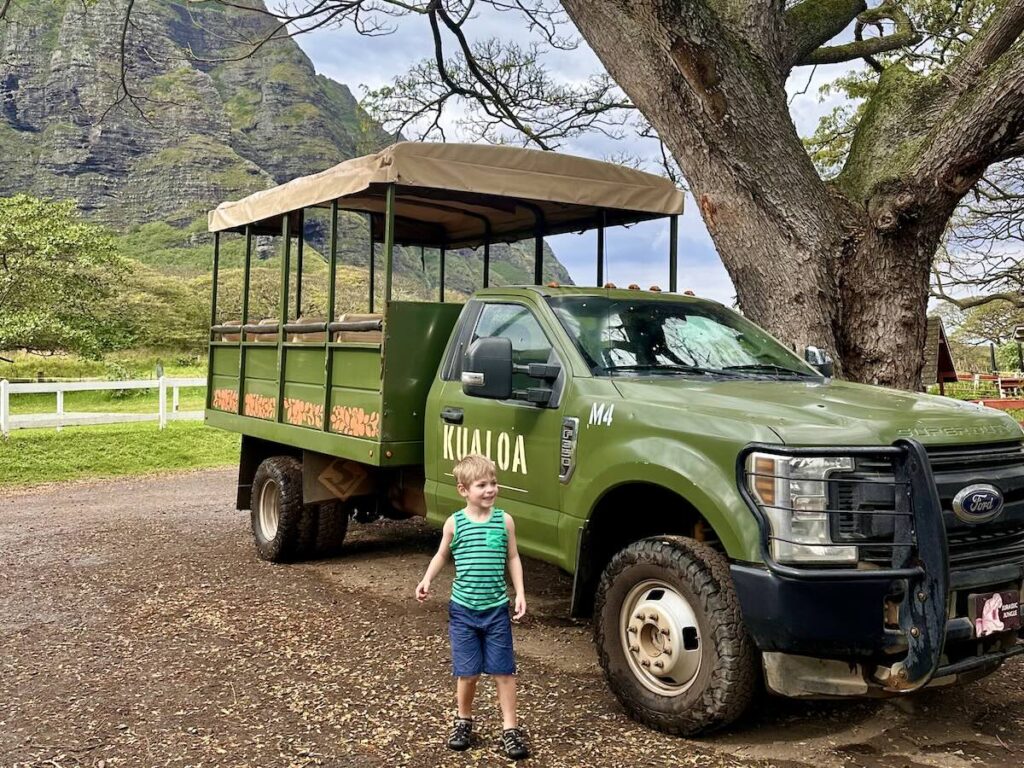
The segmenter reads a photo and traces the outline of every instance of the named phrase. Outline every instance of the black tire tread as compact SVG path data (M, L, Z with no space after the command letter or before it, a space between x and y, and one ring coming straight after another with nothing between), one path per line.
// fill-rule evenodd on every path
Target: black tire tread
M748 709L755 695L758 684L758 667L754 645L746 632L727 562L718 552L690 538L679 536L658 536L638 541L616 554L604 571L598 587L595 606L595 640L601 665L609 685L628 713L637 720L660 731L679 736L692 736L707 733L732 723ZM607 638L602 617L608 593L614 580L628 568L640 564L655 564L672 570L688 581L703 604L704 613L711 625L711 635L717 653L710 679L696 705L681 713L668 713L650 708L635 698L630 690L619 685L612 674L608 643L619 643L618 637Z
M315 510L311 511L310 505L304 505L302 498L302 466L300 460L290 456L275 456L266 459L259 465L253 480L251 522L258 558L272 562L290 562L301 559L312 553L316 530ZM258 499L263 485L269 479L277 483L281 496L277 534L273 540L265 542L257 532L259 527Z
M340 502L335 501L320 504L318 510L318 523L315 546L315 552L318 557L329 557L337 555L340 551L348 530L349 516L349 510Z

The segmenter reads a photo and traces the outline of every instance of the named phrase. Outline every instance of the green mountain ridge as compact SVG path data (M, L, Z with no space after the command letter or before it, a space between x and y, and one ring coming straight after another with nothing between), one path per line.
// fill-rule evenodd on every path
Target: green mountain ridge
M206 211L218 204L381 148L394 140L363 112L348 87L315 72L313 64L292 39L274 40L249 56L254 42L266 36L275 22L267 15L208 2L136 0L126 41L126 91L121 86L120 41L127 0L42 0L12 7L13 14L0 33L0 197L22 192L53 199L74 198L87 216L120 232L124 253L162 271L191 279L209 270L212 239L205 230ZM493 283L533 282L533 246L526 244L492 247ZM341 258L346 265L365 268L370 260L366 217L346 213L341 228ZM429 270L437 255L399 248L395 270L426 297L435 290ZM446 286L465 293L479 285L480 259L466 250L447 254ZM326 215L309 215L305 234L314 252L326 253ZM569 275L547 248L545 279L570 283ZM264 243L257 254L266 260L273 255ZM246 0L249 6L266 11L261 0Z

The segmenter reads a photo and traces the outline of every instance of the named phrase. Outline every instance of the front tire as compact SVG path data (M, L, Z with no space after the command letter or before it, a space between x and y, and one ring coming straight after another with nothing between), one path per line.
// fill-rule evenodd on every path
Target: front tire
M650 727L675 735L692 736L726 726L744 713L753 699L758 674L754 648L744 626L727 563L722 555L692 539L676 536L664 536L640 540L617 553L604 571L597 592L595 610L595 641L608 685L631 717Z
M307 556L314 550L317 534L317 516L315 507L302 505L302 466L298 460L289 456L276 456L263 460L255 474L252 487L251 525L258 557L271 562L290 562Z

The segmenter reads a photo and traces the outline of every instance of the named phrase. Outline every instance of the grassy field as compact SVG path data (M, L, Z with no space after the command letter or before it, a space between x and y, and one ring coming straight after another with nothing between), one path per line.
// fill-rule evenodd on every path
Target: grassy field
M159 430L155 423L125 424L66 428L59 432L49 429L15 430L7 440L0 440L0 487L5 487L88 478L109 477L233 465L238 462L240 436L207 427L197 422L170 422L165 430Z
M110 353L101 360L84 358L73 355L41 355L9 351L0 351L0 357L11 359L11 363L0 361L0 377L12 380L34 380L41 377L47 379L130 379L153 378L157 364L161 364L167 377L205 377L206 362L205 353L191 353L184 351L159 351L141 349Z

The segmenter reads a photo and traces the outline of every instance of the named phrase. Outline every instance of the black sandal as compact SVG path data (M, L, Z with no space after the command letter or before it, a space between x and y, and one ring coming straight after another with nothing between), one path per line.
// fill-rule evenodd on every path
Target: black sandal
M526 746L523 737L522 731L517 728L510 728L504 730L502 734L502 741L505 754L508 758L515 760L523 759L529 757L529 751Z
M468 749L471 744L471 739L473 722L472 718L455 717L452 731L448 741L448 747L453 750L458 751L463 751Z

